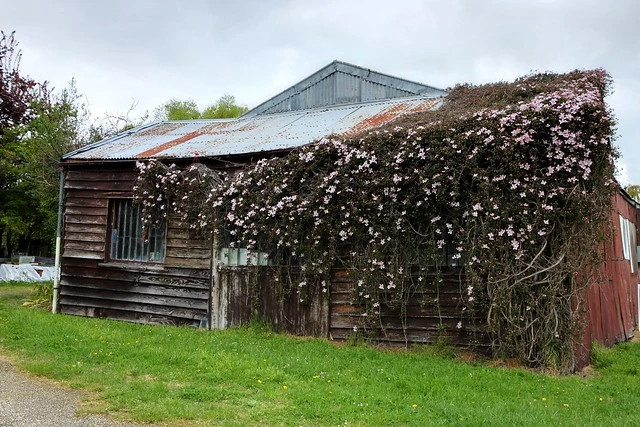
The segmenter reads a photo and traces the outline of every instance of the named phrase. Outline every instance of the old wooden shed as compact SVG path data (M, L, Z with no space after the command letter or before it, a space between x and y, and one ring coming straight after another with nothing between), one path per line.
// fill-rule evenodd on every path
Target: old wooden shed
M254 313L256 303L249 301L246 255L234 251L233 259L221 264L222 283L213 287L211 243L171 220L166 230L153 230L144 239L139 209L130 201L137 174L135 163L142 159L156 158L182 166L191 164L195 158L210 167L228 171L252 164L262 158L285 155L291 149L302 146L329 134L352 135L389 123L401 115L437 109L445 92L435 88L341 62L335 61L317 72L236 119L183 121L152 123L125 132L67 154L61 162L64 176L64 200L59 309L62 313L149 323L161 323L219 328L244 322L255 314L270 317L282 328L296 333L327 336L329 327L328 306L301 307L295 303L281 308L265 286L260 296L263 313ZM269 273L261 272L262 281Z
M355 135L393 122L402 116L437 109L447 94L442 90L336 61L236 119L162 122L141 126L67 154L62 160L64 207L60 257L59 308L61 313L142 322L221 328L244 323L254 317L266 319L279 329L298 334L346 339L359 322L360 308L350 303L351 285L346 270L334 270L328 299L319 294L311 304L300 304L295 294L282 300L274 291L272 269L258 257L248 264L246 250L235 247L213 258L212 243L173 219L165 229L143 229L139 207L132 203L132 194L137 174L136 161L153 158L185 168L196 160L210 168L232 172L264 158L280 156L328 135ZM601 270L609 283L596 282L587 292L585 314L587 321L583 347L576 351L585 363L592 340L610 344L630 338L638 322L639 275L637 254L639 205L621 189L614 198L609 244L604 249L607 261ZM486 346L482 334L455 329L461 320L459 307L465 280L459 265L438 273L439 287L415 296L415 302L409 305L404 320L391 310L383 314L384 340L391 343L432 342L445 335L455 344ZM437 299L438 309L430 302Z

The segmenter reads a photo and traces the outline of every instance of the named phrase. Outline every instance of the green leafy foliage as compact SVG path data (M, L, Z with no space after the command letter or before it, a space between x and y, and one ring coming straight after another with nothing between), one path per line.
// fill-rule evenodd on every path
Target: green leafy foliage
M205 119L210 119L233 118L241 115L248 110L247 107L237 105L234 97L230 95L224 95L219 100L200 111L195 101L191 100L184 101L173 99L156 108L155 113L156 120L182 120Z
M206 119L211 119L232 118L237 117L245 113L249 109L245 106L237 105L235 97L227 94L222 96L219 100L205 108L202 112L201 118Z
M21 54L13 32L9 36L3 32L0 41L0 238L0 256L9 256L14 245L24 244L26 240L30 240L32 231L30 226L34 220L39 221L37 212L38 200L30 200L24 193L29 181L24 169L29 150L27 139L30 135L32 121L38 117L38 110L46 101L49 95L46 84L42 84L22 75L19 70Z
M0 42L0 140L0 256L9 256L17 251L37 255L48 255L55 237L60 169L58 163L64 154L85 144L92 135L83 131L89 115L82 103L73 80L61 91L50 90L45 83L39 83L21 74L19 69L21 54L13 32L9 35L3 33Z
M630 196L635 199L635 200L640 202L640 185L630 185L626 187L627 194L628 192Z
M188 120L201 118L201 114L194 100L180 101L176 99L172 99L156 109L156 118L164 120Z
M8 235L18 238L17 250L32 253L38 251L36 244L49 245L55 237L60 170L58 164L63 155L82 144L79 128L80 116L78 102L78 97L73 80L69 87L56 94L48 94L32 101L33 118L18 128L10 129L3 137L11 136L11 141L6 144L2 156L3 161L11 163L9 168L10 179L5 180L5 190L0 197L0 225Z

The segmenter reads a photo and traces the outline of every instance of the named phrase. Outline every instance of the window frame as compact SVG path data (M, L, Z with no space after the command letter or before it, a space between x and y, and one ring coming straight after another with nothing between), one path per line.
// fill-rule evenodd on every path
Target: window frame
M622 250L622 256L624 260L629 260L631 268L631 273L635 273L638 263L636 235L637 231L634 223L627 218L620 214L619 215L619 225Z
M218 236L218 246L216 256L218 264L222 267L224 267L271 266L275 265L274 261L265 245L258 245L258 247L252 250L248 250L246 242L237 239L224 229Z
M166 223L158 227L145 227L141 217L141 207L135 204L131 198L115 198L109 200L107 222L107 246L105 250L106 258L111 262L150 264L163 264L166 257L167 247L167 227ZM131 232L135 227L135 233ZM125 232L120 233L123 228ZM155 255L160 252L159 256Z

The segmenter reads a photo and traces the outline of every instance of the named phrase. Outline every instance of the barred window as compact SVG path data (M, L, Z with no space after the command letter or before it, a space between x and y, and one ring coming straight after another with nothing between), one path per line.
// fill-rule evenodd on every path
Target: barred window
M110 219L109 228L111 240L110 258L114 260L123 260L147 262L160 262L164 261L166 241L165 227L144 227L141 216L141 206L134 204L130 198L110 201Z

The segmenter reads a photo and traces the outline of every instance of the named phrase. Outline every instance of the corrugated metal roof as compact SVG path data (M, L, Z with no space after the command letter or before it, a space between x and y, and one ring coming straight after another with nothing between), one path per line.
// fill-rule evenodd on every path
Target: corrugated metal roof
M399 98L411 96L422 96L437 97L446 94L443 90L419 83L381 73L368 69L339 61L334 61L328 65L284 91L245 113L245 117L291 111L353 103Z
M292 149L304 145L331 134L351 135L386 124L403 114L433 110L439 106L441 98L418 96L316 109L222 120L204 120L161 122L139 127L72 152L64 156L64 160L87 159L111 159L172 158L213 157Z

